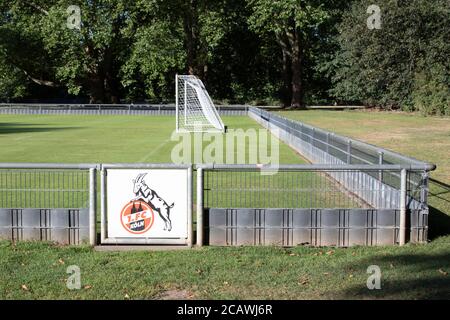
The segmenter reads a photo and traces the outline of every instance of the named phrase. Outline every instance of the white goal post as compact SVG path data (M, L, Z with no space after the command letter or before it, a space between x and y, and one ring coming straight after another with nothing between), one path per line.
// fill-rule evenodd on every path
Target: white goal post
M176 75L176 129L178 133L181 130L192 132L225 132L225 127L209 95L200 79L193 75Z

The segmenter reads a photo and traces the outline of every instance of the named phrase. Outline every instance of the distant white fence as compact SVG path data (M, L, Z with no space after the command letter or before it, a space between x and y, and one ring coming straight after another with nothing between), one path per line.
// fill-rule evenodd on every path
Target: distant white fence
M66 114L71 115L139 115L154 116L175 115L176 111L175 105L132 104L0 104L0 114L24 114L22 115L32 114L47 115L45 114L56 115L62 115ZM249 107L241 105L231 105L227 106L216 106L219 113L224 116L238 116L247 115Z

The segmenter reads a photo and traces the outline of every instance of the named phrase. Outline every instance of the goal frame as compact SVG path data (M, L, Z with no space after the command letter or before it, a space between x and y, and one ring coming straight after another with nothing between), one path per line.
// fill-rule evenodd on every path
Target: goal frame
M226 128L220 116L218 111L208 93L201 80L195 76L191 75L181 75L175 74L175 94L176 106L175 110L176 116L176 132L195 132L199 133L204 132L221 133L225 133ZM187 88L188 84L186 80L184 80L184 96L183 100L184 106L180 106L180 96L179 98L180 90L179 85L180 77L192 77L198 80L200 85L200 89L204 91L204 99L206 99L211 108L212 107L210 116L214 117L218 125L214 125L211 121L208 121L208 116L205 116L205 120L209 122L196 125L197 124L187 124L188 114ZM186 123L180 126L180 121L182 117ZM197 96L197 98L203 110L204 107ZM184 116L180 117L180 112L184 112Z

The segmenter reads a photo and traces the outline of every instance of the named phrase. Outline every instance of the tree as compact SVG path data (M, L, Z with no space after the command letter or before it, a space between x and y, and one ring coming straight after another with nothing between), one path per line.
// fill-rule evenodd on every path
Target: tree
M90 101L95 103L114 102L119 101L119 94L122 87L118 76L120 67L127 56L130 39L125 31L128 27L134 2L126 1L100 0L90 1L79 1L82 15L80 29L70 29L66 23L69 16L67 9L74 1L63 0L41 1L31 1L9 0L6 10L8 18L0 30L0 48L5 54L10 65L22 71L30 81L43 86L56 87L63 86L67 88L68 93L77 95L85 91L90 97Z
M253 9L253 13L249 18L249 23L252 29L263 35L274 36L281 50L283 65L284 82L286 94L285 101L286 106L290 97L290 105L295 108L299 108L303 107L303 88L302 77L304 58L308 48L309 35L315 31L329 16L326 9L319 1L309 0L286 0L282 1L264 0L249 0L249 5Z
M386 108L401 108L409 111L418 109L429 114L450 114L450 71L450 64L448 58L450 54L450 32L449 26L450 3L445 0L403 0L394 1L384 0L377 2L381 10L381 29L371 29L367 28L367 9L373 2L366 0L357 0L343 17L339 26L340 34L337 39L339 46L333 61L333 86L331 93L338 99L345 102L358 100L364 104Z

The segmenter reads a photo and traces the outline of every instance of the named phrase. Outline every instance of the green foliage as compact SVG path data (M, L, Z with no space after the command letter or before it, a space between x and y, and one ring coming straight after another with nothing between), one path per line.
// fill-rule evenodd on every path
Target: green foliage
M429 78L431 77L424 72L422 73L416 74L414 81L413 102L415 108L425 115L435 114L438 115L450 115L450 94L448 85L444 85L444 81L437 79Z
M50 97L56 94L63 97L89 98L91 102L108 102L150 100L157 102L173 100L174 73L194 73L201 77L216 100L232 103L280 104L297 106L300 100L307 104L360 103L387 108L401 108L408 111L419 110L425 114L449 114L449 81L450 31L449 25L450 3L446 0L381 0L377 2L381 9L382 30L368 30L366 22L369 15L366 11L372 2L368 0L341 1L337 0L276 0L141 0L133 1L94 0L90 1L74 0L3 0L0 4L0 94L1 100ZM81 30L71 29L66 26L69 5L78 5L81 9Z
M131 48L131 52L128 58L121 68L121 82L127 93L128 100L132 100L137 98L141 95L145 95L148 99L157 99L161 100L168 96L173 95L173 86L174 81L173 76L177 70L183 69L185 58L182 41L177 36L178 29L172 28L168 22L158 21L149 26L145 25L138 28L134 36L136 40ZM167 75L171 75L169 80Z
M366 104L388 108L399 107L405 110L420 110L427 114L448 114L448 98L450 81L448 76L450 48L450 32L448 26L450 10L450 3L445 0L432 1L428 0L394 1L382 0L377 3L381 9L381 29L370 30L365 23L369 15L365 11L372 2L368 0L358 0L353 3L351 10L345 13L339 28L340 34L337 39L340 47L330 65L333 69L333 87L330 92L340 101L361 101Z
M14 99L20 98L25 96L27 92L27 81L25 75L19 70L7 62L5 58L0 56L0 98L5 100Z

